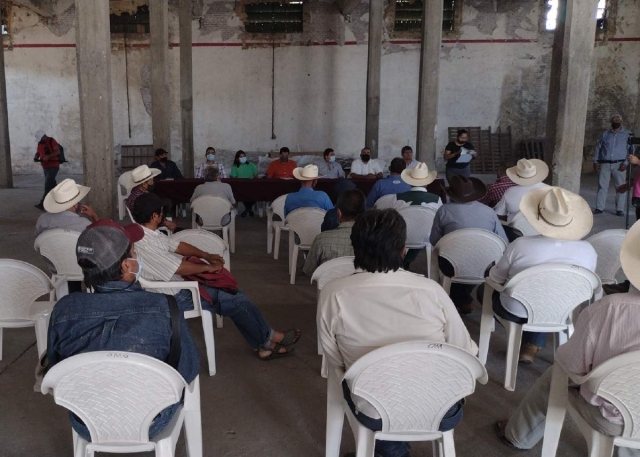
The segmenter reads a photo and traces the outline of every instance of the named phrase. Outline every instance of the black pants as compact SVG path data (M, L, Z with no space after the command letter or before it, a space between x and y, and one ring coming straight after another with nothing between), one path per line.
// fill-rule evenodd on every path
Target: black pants
M57 184L56 177L60 167L53 167L51 168L43 168L44 175L45 179L44 188L44 193L42 198L39 204L42 204L46 196Z
M516 231L511 227L503 224L503 228L507 237L509 242L513 242L514 241L521 236L519 232L517 234Z
M461 306L472 302L473 298L471 294L474 286L465 284L453 283L451 286L449 295L455 306L459 308ZM448 277L453 277L455 272L451 263L446 259L442 257L438 257L438 265L441 272Z

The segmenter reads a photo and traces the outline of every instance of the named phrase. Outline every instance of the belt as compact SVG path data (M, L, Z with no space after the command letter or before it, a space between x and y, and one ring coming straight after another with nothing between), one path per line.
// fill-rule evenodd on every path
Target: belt
M621 163L626 161L626 159L622 159L620 160L598 160L597 163L603 163L610 164L617 163Z

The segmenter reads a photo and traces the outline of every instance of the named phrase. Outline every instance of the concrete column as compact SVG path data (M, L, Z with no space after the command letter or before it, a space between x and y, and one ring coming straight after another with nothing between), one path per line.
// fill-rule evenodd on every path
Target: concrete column
M439 82L439 70L443 15L443 0L424 0L423 5L421 51L419 82L418 117L417 126L416 159L427 164L430 169L435 169L437 152L436 147Z
M86 198L102 218L113 218L113 207L115 191L114 180L114 159L111 70L110 60L111 56L110 13L109 0L75 0L77 18L76 35L77 67L79 90L79 98L83 159L84 184L93 188Z
M384 9L384 5L383 0L370 0L369 19L368 52L367 80L366 93L366 116L365 145L371 149L373 159L378 157L379 118L380 116L380 85L383 17Z
M154 149L162 148L169 151L171 143L170 124L170 100L169 77L169 61L168 54L169 50L168 33L168 0L155 0L150 2L150 37L151 59L151 81L153 145Z
M181 111L182 149L182 169L184 177L191 178L194 176L194 142L193 119L193 92L192 59L192 0L181 0L180 5L179 19L180 41L180 89Z
M563 187L573 192L579 192L589 88L591 72L591 63L595 39L597 0L560 0L553 49L549 90L546 138L545 159L552 169L552 184Z
M11 156L9 130L6 85L4 59L4 47L0 48L0 188L13 188ZM0 37L0 44L3 42Z

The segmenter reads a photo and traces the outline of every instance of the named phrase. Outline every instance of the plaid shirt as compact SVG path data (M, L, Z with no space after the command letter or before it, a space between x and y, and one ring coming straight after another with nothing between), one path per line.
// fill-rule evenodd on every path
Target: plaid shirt
M221 178L227 178L226 170L223 164L221 163L207 164L206 162L198 165L196 171L195 178L200 179L204 179L205 177L206 168L210 166L213 167L218 168L219 172Z
M516 185L509 177L505 175L497 179L496 182L487 186L487 194L481 199L477 201L493 208L502 198L507 189Z
M326 262L335 258L354 255L353 247L351 241L351 236L352 228L355 222L342 222L336 229L323 232L317 235L307 256L303 269L304 273L309 276L312 276L317 267Z
M149 192L148 191L141 188L142 187L137 187L132 190L129 196L126 201L126 204L130 211L133 211L135 200L141 195L142 195Z

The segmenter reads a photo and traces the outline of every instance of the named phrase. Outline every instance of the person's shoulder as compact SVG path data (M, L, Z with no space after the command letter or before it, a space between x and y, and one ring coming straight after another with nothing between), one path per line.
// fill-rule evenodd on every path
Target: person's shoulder
M450 150L452 150L450 149L456 146L455 142L452 141L448 143L447 144L445 148L445 149Z

